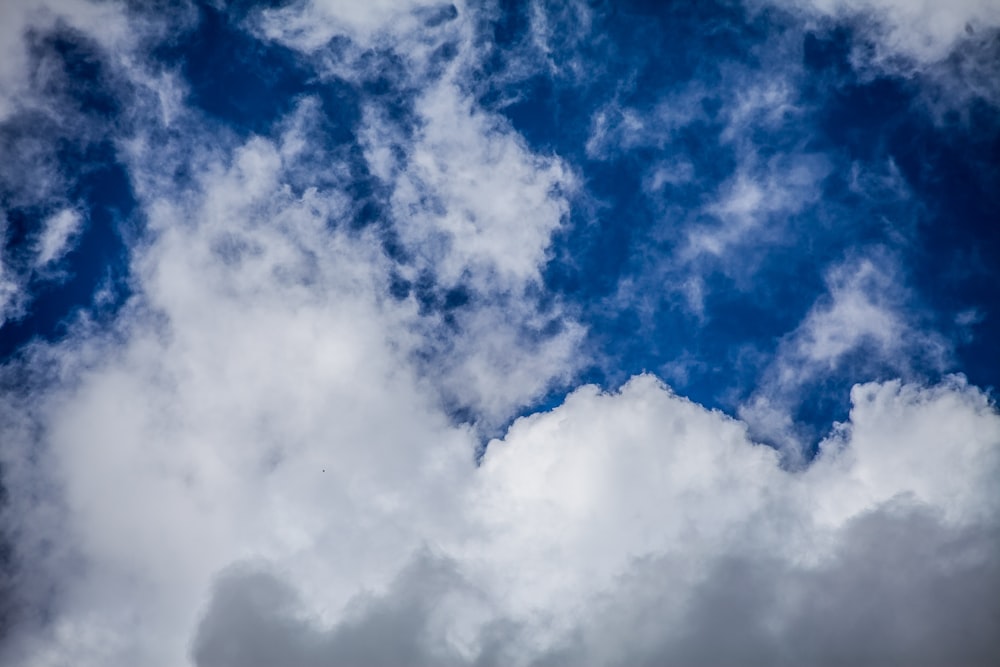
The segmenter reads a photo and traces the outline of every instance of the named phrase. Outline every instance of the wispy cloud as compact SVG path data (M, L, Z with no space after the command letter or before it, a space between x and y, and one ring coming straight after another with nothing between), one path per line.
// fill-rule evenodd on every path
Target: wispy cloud
M912 376L924 369L944 370L950 353L950 344L941 336L925 331L920 324L920 310L907 293L894 258L883 249L876 248L869 253L850 258L830 269L826 276L827 293L819 298L795 329L784 337L753 395L740 410L740 416L752 425L756 435L792 448L792 460L801 460L796 450L805 444L796 433L791 413L799 404L807 386L842 373L851 373L859 354L873 373Z
M68 251L73 237L79 230L83 222L80 212L70 209L63 209L49 218L45 223L44 230L38 240L38 256L36 260L36 266L43 267L60 258Z

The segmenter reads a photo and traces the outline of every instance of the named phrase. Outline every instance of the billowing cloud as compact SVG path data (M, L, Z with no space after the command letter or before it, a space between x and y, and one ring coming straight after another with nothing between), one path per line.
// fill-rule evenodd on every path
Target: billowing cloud
M226 573L216 584L212 605L199 630L195 653L201 665L265 664L286 655L292 664L390 664L404 657L416 664L695 664L832 664L842 659L863 664L957 662L988 665L999 649L991 631L998 572L989 554L997 546L996 500L988 482L997 469L1000 422L982 395L956 379L931 390L894 383L857 387L851 421L826 442L814 466L805 472L783 471L773 450L747 441L744 426L676 396L650 377L640 377L612 396L581 388L556 410L518 422L480 468L472 506L480 531L451 558L420 552L381 593L356 597L339 623L326 627L278 574L249 565ZM969 418L960 449L936 456L943 433L934 425L957 408ZM935 472L943 464L964 484L945 483Z

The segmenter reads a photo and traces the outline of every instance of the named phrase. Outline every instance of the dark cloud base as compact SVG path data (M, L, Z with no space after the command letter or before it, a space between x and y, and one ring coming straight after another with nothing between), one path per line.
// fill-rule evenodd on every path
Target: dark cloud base
M839 665L993 665L1000 659L1000 642L996 635L1000 613L995 593L1000 587L1000 568L990 557L1000 546L998 527L961 529L947 527L932 512L903 502L860 517L846 527L838 552L816 567L793 567L768 555L724 557L709 564L679 626L663 625L672 593L662 585L680 564L667 557L638 561L620 579L618 590L605 596L593 611L595 627L578 627L570 640L529 663L547 667L600 664L608 657L617 664L642 665L682 664L695 666L812 665L823 667ZM319 665L504 665L514 657L504 651L521 644L530 630L511 620L495 620L481 632L479 653L470 660L448 651L432 622L435 608L449 595L476 594L456 563L426 551L416 555L382 595L362 595L350 604L348 618L329 630L301 608L294 590L275 573L252 564L237 566L220 576L192 649L198 667L252 667L279 664L300 667ZM631 642L615 644L615 636L631 638Z

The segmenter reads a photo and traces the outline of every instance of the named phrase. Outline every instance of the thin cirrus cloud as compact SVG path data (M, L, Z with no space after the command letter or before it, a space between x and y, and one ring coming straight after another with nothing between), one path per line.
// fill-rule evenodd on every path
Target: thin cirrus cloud
M828 34L835 21L853 21L855 5L760 14L760 3L691 12L589 3L567 7L382 2L364 6L318 1L227 10L194 2L165 12L100 2L7 6L7 43L0 137L41 185L1 170L5 237L0 297L12 304L0 372L0 665L249 665L992 664L997 661L1000 418L986 381L997 371L974 347L991 321L989 246L971 204L932 257L923 253L948 207L887 130L873 149L867 125L845 125L838 107L846 98L945 148L962 139L975 110L947 122L925 103L940 74L901 84L887 49L932 68L965 38L900 5L883 2L880 51L850 50ZM976 32L996 23L986 6L967 4ZM679 42L662 68L646 48ZM222 98L212 81L233 82ZM683 51L706 48L695 63Z

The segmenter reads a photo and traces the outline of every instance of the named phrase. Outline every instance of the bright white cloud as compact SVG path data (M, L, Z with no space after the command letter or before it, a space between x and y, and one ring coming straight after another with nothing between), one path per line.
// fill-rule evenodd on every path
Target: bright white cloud
M537 314L535 300L524 292L539 283L551 237L568 213L568 198L575 186L573 176L559 160L533 154L505 122L474 108L453 83L443 82L429 89L416 103L421 125L412 141L388 143L396 134L381 121L367 128L366 157L392 188L391 214L400 240L413 255L413 262L399 270L414 283L429 272L443 289L462 286L480 306L471 313L454 314L466 334L448 344L451 348L438 362L445 373L445 385L451 396L478 407L487 421L504 418L511 406L542 392L551 378L564 377L575 365L574 354L583 330L558 311ZM404 157L400 165L386 166L382 157L395 147ZM555 324L559 330L555 335L543 333Z
M371 302L365 265L334 278L321 270L313 287L260 281L282 264L282 241L220 274L208 266L207 230L174 228L149 265L162 317L131 319L125 347L112 352L99 338L72 352L89 359L72 387L46 395L33 413L48 423L40 442L6 421L4 457L18 530L32 537L35 577L60 584L53 621L37 638L19 633L8 647L10 664L176 664L185 662L191 637L198 665L247 665L260 637L291 665L408 650L428 663L464 664L495 650L505 664L527 664L545 657L575 664L616 664L622 655L673 656L688 649L712 657L712 641L689 647L701 608L730 599L738 614L765 615L768 642L792 638L803 613L827 622L853 613L861 598L835 598L833 609L810 610L803 596L832 577L849 586L859 584L850 553L895 547L864 531L868 523L921 521L921 540L932 545L994 528L999 503L991 484L1000 469L1000 418L985 394L957 379L929 388L895 382L856 386L850 420L821 445L820 457L802 473L782 469L777 451L750 442L744 424L678 397L650 376L635 378L616 395L580 388L558 409L519 420L474 468L469 433L449 427L383 334L392 314ZM952 572L982 574L992 554L978 536L958 543ZM988 602L973 596L914 613L925 625L951 613L989 613ZM789 601L733 597L764 568L783 575L771 582ZM951 655L989 656L990 642L974 630L966 646L950 646ZM925 568L923 550L896 551L896 569ZM234 562L249 563L219 581L203 624L197 627L216 576ZM720 587L731 561L748 569L730 588ZM661 624L624 622L652 604ZM41 484L61 492L45 502L27 501ZM348 264L346 240L333 238L331 257ZM874 650L907 651L888 637L873 641ZM309 216L298 212L287 218L310 234ZM39 448L34 467L19 447ZM755 656L779 649L764 643ZM402 644L384 644L386 632Z
M415 90L411 117L401 118L376 98L365 100L360 134L368 169L388 191L388 222L408 258L393 268L413 286L431 280L433 290L443 293L456 289L475 306L446 314L432 314L413 325L422 331L422 355L430 355L429 369L445 402L461 408L474 408L481 429L489 433L519 406L540 395L554 383L567 380L578 362L574 356L584 331L555 303L539 313L536 295L553 233L563 225L576 184L576 177L562 159L534 153L504 118L477 105L468 74L485 56L475 34L478 15L463 7L444 4L395 4L392 9L406 20L390 20L376 6L366 20L393 38L385 44L404 66L390 74L372 72L363 47L367 38L350 33L357 43L327 53L319 43L303 43L283 29L266 33L315 59L329 75L354 80L369 75L398 77L397 85ZM321 2L264 14L264 25L284 25L290 15L308 17L309 24L340 30L338 21L329 21Z
M76 380L39 392L33 413L46 429L41 441L27 431L5 438L4 469L26 465L31 450L39 457L9 481L25 551L23 623L32 628L45 584L80 566L87 572L61 595L59 617L13 642L9 659L56 665L72 658L82 664L182 664L212 577L229 563L252 557L274 560L317 593L307 601L333 620L360 586L382 587L422 543L447 539L467 523L455 499L473 476L476 441L470 429L450 425L439 399L460 400L474 407L488 429L570 370L580 329L553 308L541 313L522 293L536 278L551 234L567 208L554 186L564 174L554 160L534 156L510 131L448 90L427 100L426 134L404 147L411 157L398 179L420 178L444 205L426 218L428 226L447 226L471 210L493 240L513 238L502 254L468 234L453 245L454 274L442 266L438 275L445 288L471 278L472 303L458 315L460 328L444 340L439 315L421 312L415 298L389 298L390 272L409 270L384 255L378 229L350 231L349 173L337 154L316 154L317 104L307 98L280 124L276 140L252 137L229 153L227 136L192 146L157 142L157 127L122 144L152 236L132 251L135 296L111 334L87 333L86 322L62 345L39 349L33 363L49 358ZM194 168L196 186L180 188L163 177L175 160ZM428 230L402 236L427 269L437 257L421 258ZM309 186L315 159L327 160L324 187ZM187 129L192 121L182 113L165 120L154 102L149 116ZM40 253L53 259L64 245L53 231ZM75 535L48 555L34 544ZM491 200L482 195L506 184L509 200ZM448 178L449 161L465 170L467 181ZM48 227L72 234L68 220ZM461 130L450 138L443 126L450 121ZM59 490L37 499L39 485ZM400 228L414 220L399 208Z
M414 664L619 664L623 661L745 664L747 660L787 664L821 661L832 651L861 657L890 653L920 662L926 651L983 665L997 650L984 626L974 626L960 645L944 628L948 613L989 614L996 608L987 595L969 594L970 588L997 581L988 549L995 541L997 498L990 481L1000 465L1000 419L985 395L956 378L933 389L894 383L861 385L854 389L851 421L824 443L818 460L804 473L781 469L775 450L749 442L744 425L678 397L649 376L635 378L614 396L583 387L556 410L519 420L503 440L492 443L465 505L476 526L460 543L433 554L420 553L381 594L360 599L338 625L318 623L281 577L265 570L226 573L195 645L203 667L253 663L254 637L264 632L294 664L311 665L352 655L358 664L381 664L402 650ZM872 605L880 611L868 621L886 632L861 641L848 621ZM854 638L839 649L797 634L806 627L824 628L839 640ZM894 609L922 631L893 631L877 615ZM932 589L943 580L963 588L963 598L933 598ZM899 588L887 568L918 576ZM263 594L281 606L277 612L258 601ZM868 599L864 587L876 586L883 599ZM862 561L884 551L893 554L887 561ZM718 622L726 618L733 631L719 635ZM938 560L951 549L953 560Z
M428 91L418 100L417 109L423 122L414 145L408 151L406 165L396 184L392 203L401 234L420 254L446 284L454 284L470 273L476 286L493 284L501 290L538 280L550 239L569 211L566 196L573 188L572 176L559 160L533 155L505 122L474 109L452 84L443 84Z
M329 232L327 220L342 213L338 192L292 195L281 179L288 146L254 138L236 153L231 166L214 164L203 177L204 199L148 201L157 242L134 258L141 298L123 315L119 337L94 337L50 351L78 379L67 390L56 389L35 406L46 426L44 439L4 437L4 463L36 459L38 470L4 480L17 504L17 528L61 544L52 554L23 553L39 577L61 581L67 559L87 571L67 589L58 618L37 639L12 649L36 664L63 664L70 657L79 664L181 664L210 578L230 561L253 556L278 559L304 574L334 580L316 589L333 613L358 586L398 567L425 536L440 532L422 525L426 521L447 523L455 472L471 470L474 447L469 432L450 427L408 362L407 322L413 306L383 301L384 261L374 239ZM34 502L36 474L60 491Z
M72 239L79 231L83 222L82 217L78 211L71 209L63 209L48 218L44 224L44 228L38 240L36 266L43 267L59 259L69 250Z

